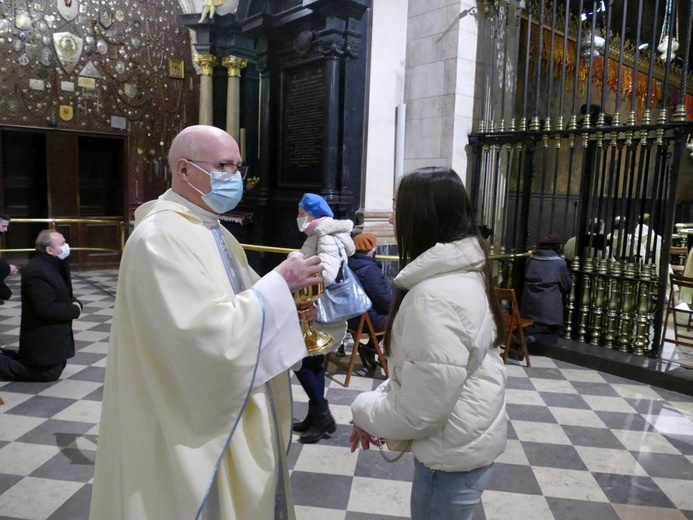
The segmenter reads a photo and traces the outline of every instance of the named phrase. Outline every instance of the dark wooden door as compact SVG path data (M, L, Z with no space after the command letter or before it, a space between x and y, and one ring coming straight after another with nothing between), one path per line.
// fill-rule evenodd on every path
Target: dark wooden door
M121 223L126 217L125 201L126 175L126 140L119 136L94 135L46 129L1 128L0 133L0 214L7 213L13 218L44 219L96 219L100 222L17 223L11 226L4 245L7 249L33 249L35 238L40 230L53 226L63 234L72 247L98 249L98 251L76 251L72 256L73 263L86 264L118 263L123 230ZM8 255L18 259L20 264L27 260L31 254L24 252Z
M3 188L0 192L2 212L13 218L45 218L48 214L48 201L46 155L46 136L44 132L7 130L0 131L1 174ZM3 246L9 249L32 248L37 234L46 225L38 224L11 224L5 238ZM4 256L10 261L20 258L26 258L26 253L11 253Z

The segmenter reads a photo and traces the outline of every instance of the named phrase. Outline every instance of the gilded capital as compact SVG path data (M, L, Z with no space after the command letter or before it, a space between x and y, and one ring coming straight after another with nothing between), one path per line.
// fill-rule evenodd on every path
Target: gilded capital
M248 60L244 59L231 55L229 55L222 60L222 65L227 68L229 77L241 77L241 70L247 66Z
M202 70L202 74L205 76L212 76L214 67L219 63L216 56L209 54L196 54L194 57L194 63L200 66Z

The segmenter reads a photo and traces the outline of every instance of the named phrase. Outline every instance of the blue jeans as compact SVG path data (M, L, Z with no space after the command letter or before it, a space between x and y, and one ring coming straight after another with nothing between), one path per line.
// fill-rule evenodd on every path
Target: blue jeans
M466 472L455 472L435 471L431 470L415 459L415 471L412 488L411 499L411 520L471 520L474 509L481 500L481 495L492 475L493 464Z

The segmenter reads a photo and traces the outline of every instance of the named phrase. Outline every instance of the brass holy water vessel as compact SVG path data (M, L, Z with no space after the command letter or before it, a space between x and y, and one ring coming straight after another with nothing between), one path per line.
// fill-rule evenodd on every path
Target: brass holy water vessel
M324 354L330 350L334 342L332 335L322 332L313 330L308 322L306 315L307 309L299 310L301 327L303 336L309 356L315 356ZM311 285L293 293L293 299L297 306L303 306L308 304L312 304L320 298L324 292L324 284L321 282L317 284Z

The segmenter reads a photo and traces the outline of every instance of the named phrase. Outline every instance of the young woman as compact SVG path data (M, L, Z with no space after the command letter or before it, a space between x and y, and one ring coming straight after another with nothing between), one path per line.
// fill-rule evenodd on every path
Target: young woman
M463 184L455 172L447 168L430 167L416 170L403 177L396 194L396 209L391 218L398 244L401 270L395 280L395 294L384 341L386 354L389 358L390 380L382 389L360 394L352 404L354 429L351 438L352 452L360 443L363 450L386 439L412 440L411 450L416 461L411 500L411 520L469 520L490 478L494 460L504 451L506 443L505 368L496 348L502 337L502 315L494 290L485 246L476 227L473 210Z
M300 251L306 256L318 255L323 265L324 286L327 287L334 282L339 272L342 260L353 254L356 248L350 234L354 226L352 220L335 220L333 212L323 197L316 194L306 193L299 203L297 220L298 230L308 235ZM293 431L301 433L300 442L308 444L317 442L335 432L336 425L329 409L328 403L324 396L324 355L304 358L301 368L295 374L309 398L309 410L305 419L293 425ZM316 323L312 326L316 329L328 333L334 337L334 350L340 345L346 333L347 321L339 323L324 324Z

